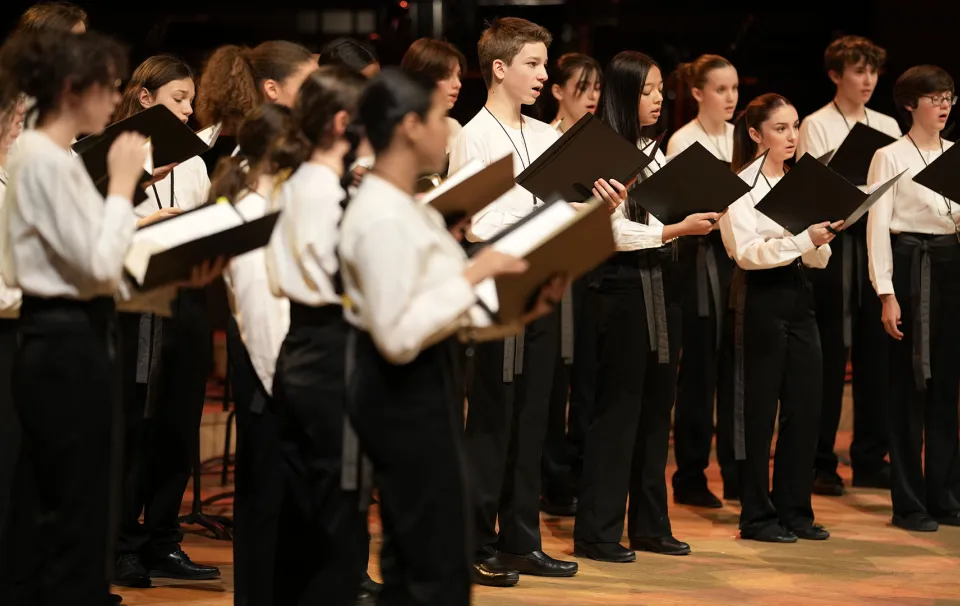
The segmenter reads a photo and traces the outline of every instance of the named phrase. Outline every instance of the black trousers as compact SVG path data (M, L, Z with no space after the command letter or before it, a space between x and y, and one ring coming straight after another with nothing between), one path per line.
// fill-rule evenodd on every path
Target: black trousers
M277 543L277 531L282 502L284 484L280 469L279 421L270 403L270 397L255 371L243 342L235 318L230 316L227 325L227 345L232 365L232 383L236 412L236 450L233 540L234 572L234 606L270 606L273 602L274 559Z
M596 407L587 427L585 442L584 465L574 536L575 540L590 543L613 543L622 540L626 508L629 538L663 537L672 535L668 511L665 471L668 453L672 405L674 401L681 326L681 308L667 296L666 315L670 349L668 363L659 363L657 352L650 349L645 298L637 269L608 263L602 267L597 279L597 352Z
M547 434L544 442L542 469L542 493L552 500L562 502L578 494L583 465L583 444L587 421L593 408L596 365L596 319L594 315L595 304L590 300L594 295L588 286L591 277L588 273L572 285L574 328L574 351L572 364L558 366L554 375L554 385L551 395Z
M848 352L853 360L853 385L854 431L850 454L854 473L874 474L883 469L888 448L886 420L890 386L889 361L889 342L880 320L882 306L869 281L865 236L857 233L834 240L832 260L826 269L808 271L814 287L817 322L820 334L823 365L822 409L815 465L816 471L828 474L836 473L838 462L834 447L841 416ZM843 261L845 255L861 266L854 269L851 279L857 282L850 293L851 331L850 349L844 344L843 305ZM852 253L844 249L849 246L856 248Z
M349 329L340 306L312 308L292 303L290 329L279 354L274 382L273 406L279 421L280 467L285 493L279 526L273 604L353 604L368 558L369 548L366 521L355 492L346 492L342 489L343 433L346 411L346 340Z
M36 606L57 605L102 606L108 598L117 507L118 445L114 439L120 430L119 383L116 362L117 346L113 299L97 299L90 302L24 297L20 321L20 344L14 363L13 398L23 429L22 455L19 459L14 489L11 524L4 548L13 594L0 596L0 603Z
M384 585L378 605L429 605L458 606L470 603L471 556L467 490L465 486L466 473L462 449L462 426L457 408L462 409L462 384L456 372L456 342L446 341L423 350L413 362L400 366L392 365L382 357L367 334L355 331L355 370L350 382L348 404L350 416L364 451L373 463L379 494L384 540L381 553L381 569Z
M17 348L17 321L12 319L0 319L0 537L3 537L9 515L14 477L22 441L22 431L14 403L12 389L13 369Z
M522 374L515 376L512 383L503 383L503 341L483 343L476 348L473 381L468 394L469 402L465 433L466 453L472 471L474 522L478 558L498 550L517 555L542 549L539 522L539 499L541 492L541 461L559 348L559 314L554 312L528 325L525 335Z
M890 449L893 514L905 517L914 513L925 513L936 517L960 511L960 457L958 453L958 401L960 397L960 325L956 320L956 312L960 305L960 253L952 252L950 259L941 260L932 254L930 289L930 352L931 376L923 387L916 384L912 357L914 341L917 336L914 324L916 313L911 304L912 250L903 250L895 241L893 279L896 296L901 308L901 330L905 337L900 341L890 339L892 346L892 396L890 400Z
M706 469L709 463L715 430L714 423L715 400L717 395L721 357L719 342L729 305L729 285L733 264L725 252L719 230L702 239L712 250L716 263L720 300L719 308L707 283L707 317L700 316L697 281L697 263L699 238L690 238L681 245L680 256L683 279L682 351L677 382L676 407L674 414L674 449L677 467L672 479L675 494L690 493L707 490ZM732 443L727 433L717 431L717 458L720 466L726 495L737 495L736 468Z
M738 462L742 509L740 520L740 531L755 532L778 523L788 529L809 525L814 519L811 503L812 470L819 425L822 369L820 340L815 315L813 295L805 276L806 270L794 263L786 267L746 272L746 296L743 317L743 428L745 460ZM770 450L779 403L779 429L774 465L772 494L770 490Z
M172 306L173 317L159 319L162 325L159 367L148 381L155 405L151 418L145 418L148 385L136 382L140 314L121 314L121 330L124 342L122 368L124 387L125 435L125 453L120 530L116 550L118 554L138 553L148 561L165 556L178 549L183 537L178 521L183 495L189 481L199 445L198 438L212 354L212 330L208 317L205 292L201 290L181 290Z

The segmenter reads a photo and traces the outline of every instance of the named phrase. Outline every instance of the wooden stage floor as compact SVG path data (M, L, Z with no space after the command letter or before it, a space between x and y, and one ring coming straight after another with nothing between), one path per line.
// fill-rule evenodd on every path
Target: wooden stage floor
M474 603L486 606L553 605L562 606L665 604L766 604L807 606L832 604L913 605L960 605L960 528L942 527L938 533L909 533L890 526L890 496L883 491L854 489L842 498L813 497L817 520L831 530L832 538L824 543L802 542L791 545L770 545L737 539L738 506L727 504L722 510L701 510L673 505L670 512L676 537L692 544L693 554L682 558L639 553L636 564L608 564L580 559L580 573L572 579L543 579L523 576L519 585L511 589L475 588ZM218 581L191 583L157 580L154 588L143 590L116 588L129 606L225 606L233 604L231 544L188 532L184 547L194 560L221 566L224 577ZM571 557L573 519L543 516L541 524L545 551L555 556ZM374 536L371 572L376 578L379 543L379 520L371 514L371 526ZM221 490L216 475L204 478L205 496ZM717 468L709 469L712 488L719 494L721 490ZM843 450L849 442L848 433L840 436ZM841 473L849 483L849 468L841 468ZM189 510L189 500L185 498L184 511Z

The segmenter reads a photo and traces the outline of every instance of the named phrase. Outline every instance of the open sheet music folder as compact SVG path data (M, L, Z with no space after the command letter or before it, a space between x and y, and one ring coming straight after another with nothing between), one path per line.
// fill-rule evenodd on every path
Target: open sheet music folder
M494 238L471 249L471 256L486 246L491 246L498 251L525 259L529 267L523 274L505 275L484 281L476 287L477 296L497 324L508 325L518 321L535 304L541 288L554 276L563 274L574 280L601 263L614 253L615 247L609 211L602 201L591 199L586 208L578 210L566 203L554 200L537 209L516 224L504 230Z
M248 222L230 202L219 202L202 206L198 208L140 228L135 233L124 263L125 270L140 289L145 291L190 278L192 269L206 261L213 261L220 257L229 258L249 252L268 244L281 211L272 212Z
M856 186L866 186L869 167L873 157L877 150L895 141L896 139L880 131L857 121L839 147L822 156L818 159Z
M588 112L552 145L516 177L516 183L543 201L556 197L568 202L578 202L590 199L594 182L602 178L609 180L614 179L628 186L652 160L661 137L651 142L642 150Z
M866 192L860 189L807 153L795 165L766 195L755 208L795 236L811 225L829 221L845 220L841 230L847 230L854 224L892 187L905 171L883 183L877 184Z
M472 160L438 186L427 192L420 199L421 204L430 205L444 216L449 224L455 223L466 217L471 217L514 187L513 166L513 155L509 154L487 166L477 160Z
M960 202L960 145L953 145L913 177L913 181L955 202Z
M675 156L656 172L638 183L631 193L631 197L643 208L665 225L678 223L691 214L705 212L721 212L752 189L756 183L767 152L746 165L736 174L730 167L717 161L716 157L698 142L694 144Z
M164 106L158 105L137 113L126 119L108 126L103 132L85 137L73 145L73 150L82 158L91 177L97 182L107 174L107 156L114 140L123 132L135 131L150 139L153 151L153 165L159 167L181 162L208 151L216 141L220 131L220 124L195 132Z

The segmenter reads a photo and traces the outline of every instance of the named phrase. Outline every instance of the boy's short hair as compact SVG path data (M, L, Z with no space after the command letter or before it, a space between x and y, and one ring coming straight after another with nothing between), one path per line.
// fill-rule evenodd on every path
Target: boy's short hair
M824 62L825 68L828 73L832 71L841 76L846 67L859 64L862 60L878 72L884 67L887 56L886 50L864 37L848 35L834 40L827 48L824 55Z
M908 123L912 123L912 116L906 108L910 106L916 107L921 96L931 95L946 92L955 93L954 82L950 74L940 67L932 65L920 65L909 68L896 80L893 91L894 101L898 112Z
M28 32L51 31L66 33L70 33L76 25L81 24L86 26L88 17L85 11L72 3L63 1L46 1L31 6L22 14L16 28L16 32Z
M478 53L482 75L487 86L491 86L493 78L492 73L492 65L495 60L500 60L509 65L526 43L542 43L549 48L553 37L547 29L521 18L511 17L494 19L484 31L478 42Z

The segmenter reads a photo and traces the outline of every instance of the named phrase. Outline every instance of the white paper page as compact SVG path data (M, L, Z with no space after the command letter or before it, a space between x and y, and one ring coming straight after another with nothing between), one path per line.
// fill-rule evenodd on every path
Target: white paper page
M483 169L485 165L480 161L475 159L470 161L454 174L447 179L439 186L427 192L420 198L420 202L426 206L442 195L446 193Z
M766 157L766 155L762 155L746 165L738 173L738 174L744 182L753 187L756 183L758 179Z
M196 132L196 136L202 140L208 147L212 147L215 143L222 129L222 123L218 123Z
M153 156L153 150L151 142L147 140L144 146L147 153L145 161L143 167L144 171L153 176L154 169Z

